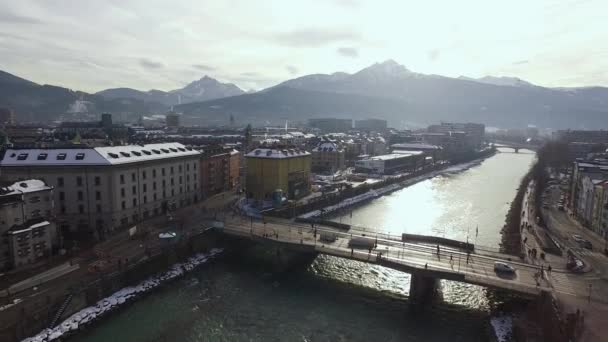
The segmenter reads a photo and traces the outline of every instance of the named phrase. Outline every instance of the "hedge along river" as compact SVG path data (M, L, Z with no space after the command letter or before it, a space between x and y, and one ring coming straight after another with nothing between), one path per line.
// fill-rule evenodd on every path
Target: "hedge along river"
M76 341L379 341L486 341L490 303L481 287L442 280L444 302L415 317L407 312L407 298L410 275L378 266L332 257L318 256L308 268L284 273L273 273L267 267L226 255L194 272L191 276L173 283L133 304L87 331L74 337ZM403 232L443 236L465 241L468 233L470 241L498 248L501 227L520 180L534 161L534 153L525 151L516 154L503 151L468 169L445 174L426 180L354 208L334 220L398 234Z

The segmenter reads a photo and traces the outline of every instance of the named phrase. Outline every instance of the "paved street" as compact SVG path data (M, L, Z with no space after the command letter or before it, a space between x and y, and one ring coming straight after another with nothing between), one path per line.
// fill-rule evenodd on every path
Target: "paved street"
M570 313L580 310L584 316L585 327L582 338L583 341L599 341L608 334L608 327L605 323L605 319L608 315L608 260L604 254L599 251L603 241L576 222L565 212L559 211L557 207L560 196L559 186L552 186L546 198L548 208L542 209L547 226L546 232L561 245L563 257L547 254L547 261L553 265L566 263L566 250L570 249L590 267L586 267L587 272L581 273L557 272L550 272L549 279L563 312ZM533 200L533 187L529 187L524 200L524 214L522 221L532 224L532 230L539 230L546 229L535 224L534 210L531 205ZM577 234L588 240L592 241L594 249L590 250L582 247L572 239L572 234ZM540 248L535 236L525 228L522 234L522 239L528 236L528 245L533 247Z

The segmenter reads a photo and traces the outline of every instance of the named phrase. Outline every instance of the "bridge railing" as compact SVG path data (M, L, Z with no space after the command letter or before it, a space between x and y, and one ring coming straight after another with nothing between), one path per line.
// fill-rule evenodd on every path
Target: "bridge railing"
M386 266L398 269L395 265L402 265L408 272L414 270L439 272L462 275L464 282L481 285L511 290L517 292L537 294L542 290L548 288L545 286L507 281L496 278L496 274L490 270L484 274L473 272L466 267L468 256L464 253L442 248L438 254L433 247L389 240L381 241L381 246L389 246L395 249L385 251L381 248L374 248L374 251L360 248L354 248L349 243L352 233L332 231L339 239L334 242L321 241L319 235L315 236L309 231L300 226L284 228L289 232L281 229L280 233L276 233L275 229L262 226L257 222L249 226L244 221L239 225L226 225L220 229L232 231L236 234L245 237L255 237L282 243L312 247L327 254L364 261L369 261L383 265L389 262ZM419 254L428 254L429 257L450 260L449 266L433 264L427 265L425 259L411 258L412 252ZM471 261L474 265L476 260L488 257L481 255L475 255ZM369 241L374 241L375 237L365 236ZM446 279L454 278L446 276ZM390 262L394 266L389 266Z

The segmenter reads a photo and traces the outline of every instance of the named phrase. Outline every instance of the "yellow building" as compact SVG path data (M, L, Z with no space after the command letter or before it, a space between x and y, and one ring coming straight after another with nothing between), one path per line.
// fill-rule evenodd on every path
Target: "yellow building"
M246 155L247 171L246 187L247 197L259 200L272 200L273 193L277 190L282 190L285 195L291 199L296 199L309 194L310 185L311 153L296 149L271 149L259 148L252 151Z

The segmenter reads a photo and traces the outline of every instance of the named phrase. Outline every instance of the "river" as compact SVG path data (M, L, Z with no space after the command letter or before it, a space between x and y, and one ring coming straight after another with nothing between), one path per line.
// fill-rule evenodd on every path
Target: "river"
M73 339L80 341L364 341L486 341L487 321L491 304L484 288L442 280L443 301L416 317L407 312L407 298L410 275L381 267L333 257L320 256L306 269L276 275L263 266L228 257L213 262L184 279L176 282L144 298ZM506 213L522 176L526 173L534 159L534 154L525 150L517 154L505 150L469 169L434 177L355 208L334 220L398 234L404 232L441 236L474 242L497 248Z

